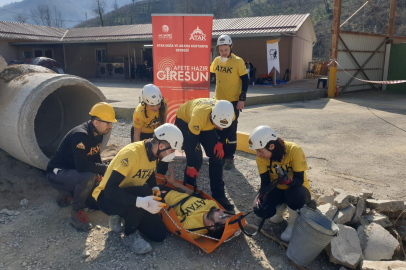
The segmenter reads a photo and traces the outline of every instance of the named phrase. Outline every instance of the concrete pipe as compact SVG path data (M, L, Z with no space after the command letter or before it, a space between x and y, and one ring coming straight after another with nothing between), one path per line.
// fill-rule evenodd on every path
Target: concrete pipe
M31 65L13 65L5 68L0 74L0 148L21 161L38 168L45 169L49 160L55 153L61 141L70 129L90 119L89 112L92 106L98 102L107 100L99 89L87 80L72 75L58 74L44 67ZM107 143L109 135L104 137L102 149Z

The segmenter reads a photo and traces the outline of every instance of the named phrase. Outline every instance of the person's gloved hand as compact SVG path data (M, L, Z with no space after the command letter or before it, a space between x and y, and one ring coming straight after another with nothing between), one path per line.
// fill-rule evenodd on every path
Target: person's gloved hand
M284 176L286 177L278 177L278 183L281 185L290 185L292 183L292 179L290 177Z
M189 177L193 178L197 177L196 178L198 177L198 173L196 169L197 168L191 167L187 167L187 169L186 173Z
M159 212L166 204L158 201L163 200L159 197L152 196L149 196L145 197L137 197L136 206L137 207L142 208L147 211L153 214L155 214Z
M102 176L98 174L96 174L96 181L99 183L101 183L102 179L103 181L103 176Z
M153 188L152 189L153 196L160 197L161 192L160 191L159 187L157 186Z
M214 148L214 154L216 154L216 157L220 159L222 159L224 156L223 144L219 142L218 141Z

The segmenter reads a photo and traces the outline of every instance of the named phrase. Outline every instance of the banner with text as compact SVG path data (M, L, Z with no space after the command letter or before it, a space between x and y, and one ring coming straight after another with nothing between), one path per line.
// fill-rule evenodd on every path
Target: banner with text
M210 91L210 56L212 40L212 31L213 15L166 15L152 14L153 41L153 51L154 83L161 91L168 104L168 113L167 122L173 123L176 116L176 110L184 103L189 100L198 98L209 97Z
M268 62L267 60L268 66L268 74L271 72L273 67L279 72L280 67L279 62L279 56L278 39L273 39L275 40L267 40L267 54Z

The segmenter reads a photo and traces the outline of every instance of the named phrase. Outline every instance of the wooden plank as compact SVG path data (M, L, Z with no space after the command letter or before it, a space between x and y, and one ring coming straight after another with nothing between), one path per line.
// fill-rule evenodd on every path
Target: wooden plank
M397 0L391 0L390 5L389 19L388 26L388 30L387 32L390 38L393 39L395 23L396 11Z
M366 36L383 37L389 37L389 35L380 34L368 33L360 32L344 31L340 31L340 33L344 34L348 34L359 35Z
M332 33L331 44L330 59L336 60L338 56L338 43L340 30L340 26L341 10L342 0L335 0L334 3L333 18ZM331 97L330 98L335 96L335 90L337 70L337 64L333 61L330 66L329 70L329 74L328 97Z
M353 53L372 53L375 51L363 51L353 50L349 50ZM347 50L338 50L338 52L347 52ZM375 53L385 53L385 51L378 51ZM406 37L405 38L406 40Z

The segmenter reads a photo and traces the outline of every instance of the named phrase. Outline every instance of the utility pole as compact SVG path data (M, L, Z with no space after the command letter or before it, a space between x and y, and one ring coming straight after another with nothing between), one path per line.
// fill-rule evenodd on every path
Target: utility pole
M341 10L342 0L335 0L334 3L333 19L332 32L331 46L330 57L331 61L332 59L336 60L338 56L338 45L340 28L340 24ZM337 75L337 64L333 61L330 65L329 71L328 90L328 97L332 98L333 97L335 96L335 90Z

